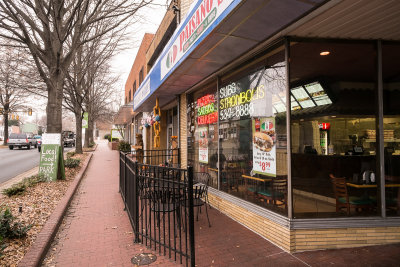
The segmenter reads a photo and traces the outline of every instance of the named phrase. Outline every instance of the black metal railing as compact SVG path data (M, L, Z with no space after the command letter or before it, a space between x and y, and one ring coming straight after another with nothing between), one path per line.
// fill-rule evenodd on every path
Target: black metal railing
M154 165L160 165L172 167L179 167L180 157L180 149L178 148L176 149L169 149L147 150L143 150L142 152L134 151L132 152L131 157L135 160L136 160L145 164ZM140 155L139 154L139 153L144 153Z
M193 168L183 169L163 166L144 164L135 162L133 158L124 153L120 153L120 190L135 236L135 242L141 243L159 252L160 255L164 255L188 266L195 266L194 239L193 191Z

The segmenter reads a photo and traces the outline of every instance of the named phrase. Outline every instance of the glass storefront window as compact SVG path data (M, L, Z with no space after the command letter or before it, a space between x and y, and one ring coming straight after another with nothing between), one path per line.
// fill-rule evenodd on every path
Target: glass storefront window
M376 50L373 43L296 42L290 45L290 63L291 127L293 206L294 218L357 216L375 216L379 214L377 207L377 183L380 178L376 173L377 167L376 155L377 151L376 118L377 111L376 88ZM323 51L330 51L329 55L325 56L319 53Z
M287 215L287 167L286 105L286 68L283 46L265 58L260 68L233 80L224 81L218 92L219 100L219 129L218 134L220 149L219 160L220 190L236 196L281 214Z
M216 84L213 84L188 96L188 102L187 113L188 123L187 127L188 131L188 161L189 165L194 167L194 172L209 172L211 177L210 186L217 188L218 184L217 178L218 176L217 170L218 132L217 128L218 114L218 110L216 88Z
M211 186L225 192L273 211L287 216L289 207L293 209L293 218L316 218L360 216L380 216L378 187L381 179L385 179L387 216L399 216L400 187L390 185L400 183L399 161L400 157L400 79L397 72L399 65L398 44L383 44L384 136L385 178L379 176L379 154L377 79L377 50L375 42L301 42L290 43L290 73L289 88L291 120L291 178L292 188L288 188L286 109L286 70L284 48L278 48L259 58L253 67L245 67L221 78L221 86L217 89L216 83L188 95L188 160L196 172L208 172L211 177ZM292 193L292 208L287 203L289 191ZM330 51L328 56L321 55L320 51Z
M384 44L382 47L383 86L383 94L384 98L383 102L384 118L383 122L384 134L384 153L385 181L386 185L385 189L386 203L386 208L387 216L400 216L400 187L392 186L400 183L400 100L400 76L399 72L400 68L400 44Z

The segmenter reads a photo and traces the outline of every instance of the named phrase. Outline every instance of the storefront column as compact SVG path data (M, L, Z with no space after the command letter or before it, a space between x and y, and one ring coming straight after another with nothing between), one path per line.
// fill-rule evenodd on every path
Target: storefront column
M179 122L180 131L179 142L180 152L181 168L187 168L187 122L187 95L184 93L180 95L179 108L179 116L180 124Z
M287 201L288 207L288 218L291 219L293 218L293 204L292 186L291 163L291 113L290 80L290 72L289 74L290 68L290 42L288 38L285 38L285 51L286 73L286 123L287 145L287 172L288 174L287 179L288 197Z
M217 150L217 158L218 160L217 165L216 165L218 170L217 175L217 187L219 191L220 189L220 169L221 171L220 164L220 140L219 135L220 123L219 110L220 102L219 104L220 99L219 94L220 81L220 77L218 75L217 80L217 102L218 112L217 129L217 133L216 133L218 136L217 145L218 143Z
M383 86L382 63L382 44L381 40L377 40L377 68L378 90L378 113L377 128L379 132L378 134L379 138L378 142L378 147L379 151L378 156L378 166L380 178L379 190L380 196L380 201L381 211L381 216L386 218L386 208L385 183L384 150L384 137L383 114Z

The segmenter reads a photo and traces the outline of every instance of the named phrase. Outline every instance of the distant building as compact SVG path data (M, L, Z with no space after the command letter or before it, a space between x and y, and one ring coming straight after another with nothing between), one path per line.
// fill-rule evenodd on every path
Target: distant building
M106 134L110 134L112 128L112 124L108 122L98 121L97 120L96 125L95 136L101 138L99 139L104 139L104 137Z
M21 127L21 132L26 133L32 133L36 135L37 133L38 135L39 127L39 126L33 123L29 123L28 121L28 123L24 123Z

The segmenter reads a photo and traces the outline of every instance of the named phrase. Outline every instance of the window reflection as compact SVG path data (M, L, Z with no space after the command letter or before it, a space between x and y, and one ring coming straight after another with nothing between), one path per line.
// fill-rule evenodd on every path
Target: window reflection
M375 48L373 44L360 44L312 42L299 42L290 47L291 60L290 79L291 111L292 172L294 218L353 216L373 216L378 214L377 203L377 181L381 178L376 174L377 166L376 156L377 146L376 123L377 100L376 102ZM331 51L328 56L321 57L318 51Z
M287 185L286 142L287 138L286 133L286 74L283 51L281 50L265 60L261 68L233 81L226 81L219 90L219 114L220 126L219 130L220 150L220 160L219 164L220 176L220 186L221 190L282 214L287 215L287 196L288 190Z
M188 131L188 161L189 165L193 166L195 172L209 172L211 176L210 186L216 188L218 187L217 174L217 161L218 132L217 128L218 114L218 110L216 90L216 84L212 84L203 89L189 95L188 100L187 113L188 123L187 127Z
M400 75L398 70L400 69L400 56L398 52L400 48L400 44L385 44L382 46L383 62L383 68L384 116L383 124L384 128L384 143L385 177L385 181L387 185L385 189L387 216L400 216L400 187L390 186L400 184L400 104Z

